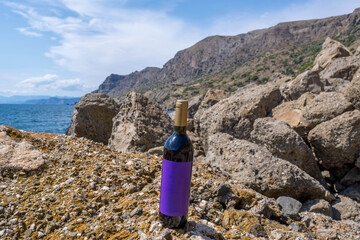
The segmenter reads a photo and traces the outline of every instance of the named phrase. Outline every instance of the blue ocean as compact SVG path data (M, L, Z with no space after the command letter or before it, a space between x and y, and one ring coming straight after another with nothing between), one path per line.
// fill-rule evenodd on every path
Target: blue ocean
M61 104L51 105L23 104L0 104L0 125L6 125L22 130L36 132L42 132L60 134L65 134L67 129L71 122L71 117L74 110L74 105L63 105Z

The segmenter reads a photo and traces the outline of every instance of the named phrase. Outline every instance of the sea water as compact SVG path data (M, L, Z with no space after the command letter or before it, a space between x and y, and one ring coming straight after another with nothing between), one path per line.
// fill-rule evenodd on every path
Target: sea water
M6 125L22 130L36 132L42 132L60 134L65 134L67 129L71 122L71 117L74 110L74 105L47 105L25 104L0 104L0 125Z

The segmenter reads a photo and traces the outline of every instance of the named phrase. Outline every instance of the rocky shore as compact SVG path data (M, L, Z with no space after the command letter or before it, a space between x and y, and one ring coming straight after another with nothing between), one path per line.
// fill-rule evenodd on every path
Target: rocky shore
M188 223L184 229L171 230L162 227L157 219L161 177L162 145L172 130L172 120L155 101L132 91L121 101L96 93L85 95L75 107L71 125L67 133L72 136L25 132L5 126L0 126L0 239L360 239L360 49L352 53L340 43L328 38L323 45L323 49L315 60L313 69L305 72L293 79L281 77L274 82L259 85L251 84L241 88L230 96L219 90L209 90L207 94L191 100L189 106L188 134L193 141L195 152Z

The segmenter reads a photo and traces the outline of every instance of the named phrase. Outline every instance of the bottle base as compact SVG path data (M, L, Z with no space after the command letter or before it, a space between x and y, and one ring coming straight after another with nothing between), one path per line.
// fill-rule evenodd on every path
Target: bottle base
M183 216L181 216L175 217L166 215L159 212L159 218L161 225L168 228L177 229L184 228L187 222L187 215Z

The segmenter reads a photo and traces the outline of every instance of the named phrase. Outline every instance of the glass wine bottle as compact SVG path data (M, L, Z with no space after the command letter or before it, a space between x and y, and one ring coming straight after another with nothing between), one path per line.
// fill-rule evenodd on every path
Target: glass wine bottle
M191 178L193 158L193 147L189 138L186 134L187 117L188 107L188 101L184 100L177 100L176 105L175 124L174 133L166 140L164 147L164 152L162 170L161 192L160 201L159 218L162 225L169 228L183 228L187 220L190 191Z

